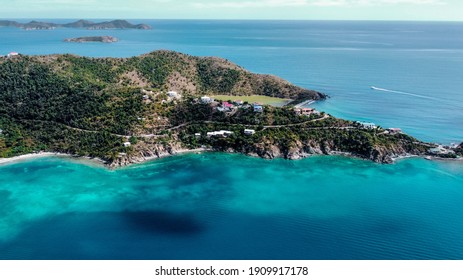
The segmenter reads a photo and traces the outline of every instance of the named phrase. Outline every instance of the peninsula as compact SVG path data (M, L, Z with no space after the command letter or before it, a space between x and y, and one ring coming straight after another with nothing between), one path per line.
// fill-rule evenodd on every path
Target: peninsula
M20 23L15 21L5 20L0 20L0 27L14 27L21 28L27 30L49 30L57 28L83 28L93 30L118 29L139 29L146 30L151 29L151 26L144 24L132 24L125 20L118 20L108 21L96 23L91 21L85 20L79 20L75 22L64 24L36 21L32 21L28 23Z
M415 155L433 155L445 157L456 157L461 148L450 151L433 144L422 142L395 129L385 129L372 125L340 119L312 109L298 106L303 103L326 99L326 95L316 91L300 88L276 76L252 73L224 59L212 57L197 57L170 51L157 51L142 56L127 58L90 58L71 55L30 56L20 55L0 58L0 157L11 157L40 151L64 153L74 155L102 158L109 166L120 166L190 150L198 149L240 153L267 158L280 157L290 159L298 159L314 154L346 154L388 164L396 157ZM267 105L280 98L284 105L278 106Z
M68 38L63 41L66 42L74 42L79 43L92 42L111 43L118 42L118 38L117 38L110 36L88 36L88 37Z

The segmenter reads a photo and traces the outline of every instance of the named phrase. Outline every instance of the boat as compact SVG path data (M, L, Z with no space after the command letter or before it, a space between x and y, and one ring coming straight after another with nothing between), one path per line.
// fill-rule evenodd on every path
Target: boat
M432 160L432 157L430 156L426 156L425 159L428 160Z
M380 88L373 86L369 87L373 90L382 90Z

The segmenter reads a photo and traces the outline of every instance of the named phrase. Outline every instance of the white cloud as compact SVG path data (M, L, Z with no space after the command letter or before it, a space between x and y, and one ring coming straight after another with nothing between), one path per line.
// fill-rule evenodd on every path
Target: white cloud
M241 8L264 7L295 7L318 6L326 7L333 6L350 6L373 5L392 5L401 4L424 5L439 5L446 4L445 0L273 0L251 1L238 1L228 0L230 1L204 2L194 2L192 5L199 8Z

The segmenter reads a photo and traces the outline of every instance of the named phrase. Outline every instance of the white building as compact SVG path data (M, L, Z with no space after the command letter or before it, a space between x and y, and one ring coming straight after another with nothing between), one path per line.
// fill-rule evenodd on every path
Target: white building
M9 57L17 56L20 54L16 52L11 52L6 56Z
M212 98L207 96L204 96L200 98L201 102L201 103L208 104L214 101L213 100Z
M392 134L397 134L402 133L402 130L399 128L388 128L387 131Z
M198 138L202 137L201 136L201 133L195 133L195 137Z
M232 131L220 130L221 131L207 132L207 137L226 137L232 135L233 133Z
M131 143L129 142L125 142L123 143L124 147L130 147L131 145Z
M255 130L251 129L245 129L244 132L245 135L254 135L255 134Z
M262 113L263 111L263 107L262 105L254 104L253 107L254 112Z
M232 131L220 130L219 133L224 134L222 135L229 136L233 134L233 132Z

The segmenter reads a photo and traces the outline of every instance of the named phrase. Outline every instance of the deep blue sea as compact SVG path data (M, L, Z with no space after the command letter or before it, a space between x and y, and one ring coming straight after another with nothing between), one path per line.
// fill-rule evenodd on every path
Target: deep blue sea
M61 158L45 158L0 166L0 259L463 259L463 162L433 162L420 159L406 159L392 165L383 165L341 157L315 157L299 161L265 160L236 155L208 153L179 156L112 171L85 162ZM298 85L328 93L332 98L314 105L318 109L343 118L373 122L384 127L397 127L422 140L448 144L463 142L463 23L300 21L222 21L136 20L152 25L154 30L105 30L61 29L42 31L29 31L13 28L0 28L0 55L14 51L26 54L70 53L98 57L129 57L160 49L170 49L194 55L224 57L254 72L275 74ZM62 42L65 38L90 35L112 35L121 41L113 44L74 44ZM372 91L371 86L383 89Z

